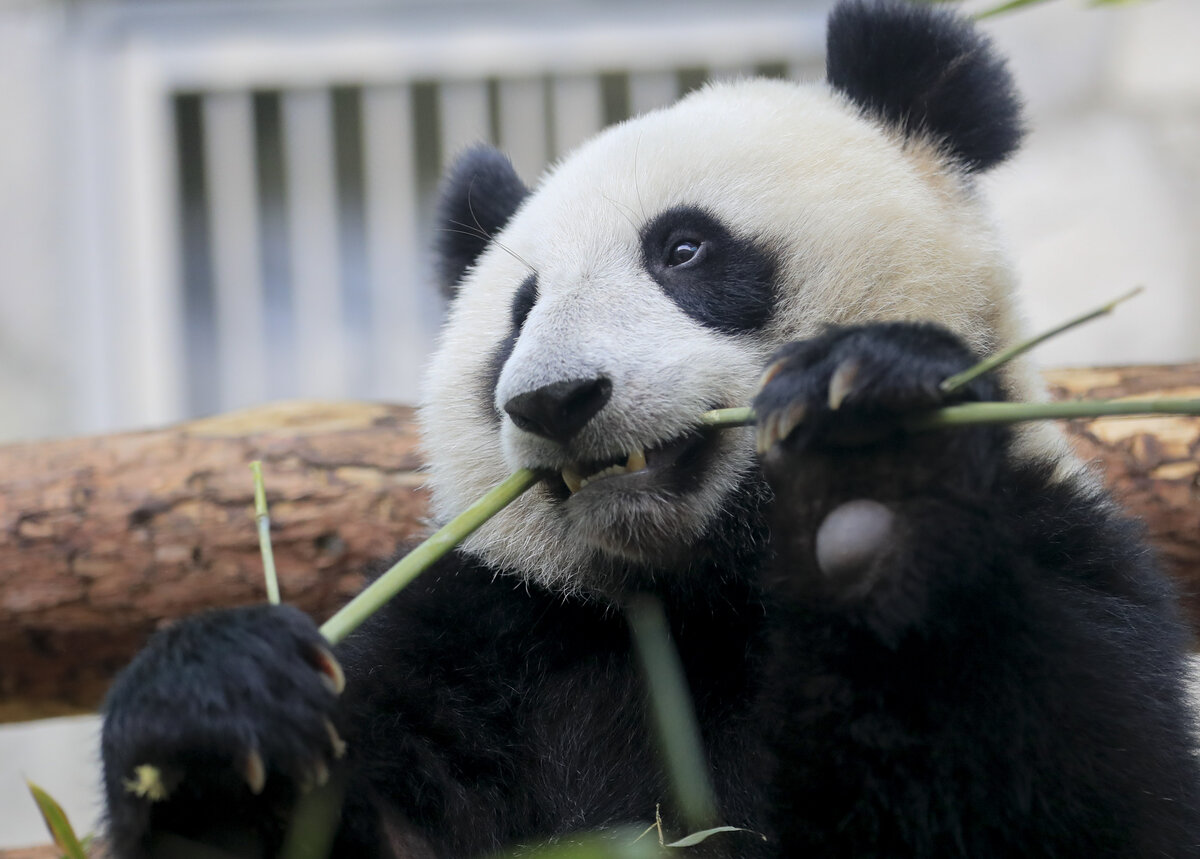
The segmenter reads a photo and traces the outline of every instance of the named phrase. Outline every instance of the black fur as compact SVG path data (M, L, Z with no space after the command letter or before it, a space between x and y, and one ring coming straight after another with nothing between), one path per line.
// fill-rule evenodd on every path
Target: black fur
M504 339L495 348L489 358L480 388L480 397L483 408L489 422L494 425L499 423L501 416L494 401L495 390L504 366L511 355L526 319L538 299L538 284L536 275L531 274L521 284L514 295L510 311L510 329Z
M733 235L717 217L695 206L677 206L658 215L642 229L643 261L646 269L664 291L685 313L705 325L720 331L733 334L759 329L768 321L775 306L775 259L772 253L751 240ZM672 264L672 250L681 242L690 242L697 250L685 264Z
M515 171L508 157L489 145L477 145L463 152L451 166L439 190L436 218L435 244L439 285L446 297L453 297L462 277L496 235L507 223L529 192Z
M1051 479L1050 468L1011 460L1006 429L988 428L908 434L897 420L937 403L936 382L974 361L957 340L931 325L881 324L833 331L779 352L781 364L755 402L763 419L801 402L813 423L772 446L763 462L775 498L769 513L771 553L728 547L696 562L686 588L657 577L699 717L723 821L766 834L714 837L698 855L736 857L1184 857L1200 853L1200 783L1183 692L1187 639L1166 582L1150 562L1139 533L1101 496ZM116 685L108 701L104 748L112 833L117 857L144 856L165 831L219 840L251 856L274 855L298 774L331 751L318 719L332 712L351 749L344 763L347 800L334 856L374 857L402 844L411 856L465 857L568 832L650 819L661 802L669 830L681 829L652 741L644 694L621 615L614 605L544 592L455 555L416 582L338 649L349 682L335 712L310 659L316 628L286 607L240 610L187 619L154 640ZM827 579L814 559L813 536L830 511L855 498L874 498L896 513L896 540L875 559L866 589ZM154 762L178 784L172 800L151 805L127 793L121 784L139 762ZM238 754L249 745L263 749L270 773L263 796L251 797L237 773ZM839 409L829 408L828 379L848 361L858 368ZM999 388L981 379L962 396L991 400ZM740 526L760 515L748 507L727 512Z
M670 831L683 834L650 737L644 689L621 613L602 603L569 599L509 580L458 555L423 576L338 649L349 681L337 714L349 749L347 802L334 856L381 857L390 838L422 846L415 856L471 857L538 837L652 818L659 802ZM111 835L117 857L145 856L149 842L167 830L240 847L239 856L273 855L284 827L280 796L292 796L291 755L267 759L271 773L262 798L251 796L232 767L241 749L255 738L289 747L303 718L280 718L279 709L292 706L284 695L268 707L239 693L262 671L280 675L283 689L309 688L320 701L323 688L307 665L289 658L293 648L274 629L293 624L293 610L263 607L250 619L230 612L225 628L213 629L214 615L182 621L175 636L155 639L110 695L105 743ZM735 582L712 599L667 600L710 749L729 819L760 825L761 802L751 774L764 766L747 703L753 698L747 662L762 659L762 606L749 589ZM188 789L165 803L151 804L125 793L120 784L132 765L145 759L186 772ZM173 744L144 745L140 728L169 722ZM755 836L740 836L730 842L746 857L771 855ZM278 652L264 652L258 642L275 639ZM172 673L194 663L186 678ZM237 841L222 830L237 827Z
M1165 579L1154 568L1138 528L1121 518L1103 496L1051 480L1052 465L1015 464L1008 455L1008 430L990 428L907 435L895 429L894 415L929 406L947 370L969 364L967 352L945 333L921 326L878 325L832 331L812 342L784 347L782 368L755 402L760 415L803 401L813 420L766 456L764 468L777 497L771 523L779 557L769 577L773 634L765 722L775 726L774 824L782 856L1009 856L1136 857L1200 855L1200 787L1185 689L1187 640ZM901 522L895 539L864 574L875 583L865 594L814 573L813 537L828 512L857 497L883 501ZM836 413L828 408L827 380L846 360L858 364L857 382ZM967 397L993 399L996 386L977 381ZM846 437L874 439L863 447L845 447Z
M324 720L339 721L338 702L317 671L319 649L327 646L310 619L296 608L257 606L199 615L161 631L111 688L102 737L105 785L113 856L138 856L153 843L172 856L170 843L160 843L167 834L218 844L236 855L254 855L266 846L278 847L285 811L296 799L295 785L313 777L318 764L332 765L332 741ZM148 764L157 768L173 801L154 804L132 796L125 786L137 767ZM247 754L256 751L272 775L260 797L253 796L244 775Z
M1016 150L1023 134L1018 96L1004 62L993 51L989 40L958 15L919 3L867 0L849 0L836 6L829 20L826 67L828 82L862 107L866 113L902 130L906 135L928 136L937 142L969 172L983 171L1001 162Z

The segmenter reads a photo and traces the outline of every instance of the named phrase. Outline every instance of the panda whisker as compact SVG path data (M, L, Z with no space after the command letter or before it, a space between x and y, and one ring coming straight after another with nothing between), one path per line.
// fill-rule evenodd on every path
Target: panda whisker
M614 207L617 211L621 213L634 229L636 234L640 229L633 216L635 214L631 208L607 195L602 195L603 199Z
M482 236L495 244L527 268L531 274L538 275L537 270L518 254L510 248L497 240L493 234L482 226L474 210L472 195L474 190L475 178L473 178L467 190L466 199L467 207L478 233L476 235ZM457 221L451 221L456 225L469 228L471 226Z
M639 134L635 144L632 166L632 176L635 192L635 196L644 221L647 217L645 207L641 197L638 179L638 159L640 152L640 146L643 136Z
M477 224L473 225L458 221L448 221L450 223L463 229L441 228L440 232L459 234L474 237L482 237L487 239L526 267L531 274L538 275L537 269L508 246L498 240L486 230Z

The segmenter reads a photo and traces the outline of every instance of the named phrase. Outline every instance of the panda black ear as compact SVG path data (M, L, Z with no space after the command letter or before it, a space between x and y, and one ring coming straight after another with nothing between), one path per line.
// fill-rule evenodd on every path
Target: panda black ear
M450 167L440 186L436 215L437 233L434 240L439 285L444 294L451 298L465 272L478 258L494 237L505 225L529 192L515 171L510 160L495 148L487 145L477 145L463 152Z
M910 5L889 0L843 0L829 18L827 41L827 81L860 106L865 112L911 136L926 136L942 144L967 172L983 171L1003 161L1016 150L1023 133L1019 101L1010 75L1002 59L996 55L989 40L961 16L921 4Z

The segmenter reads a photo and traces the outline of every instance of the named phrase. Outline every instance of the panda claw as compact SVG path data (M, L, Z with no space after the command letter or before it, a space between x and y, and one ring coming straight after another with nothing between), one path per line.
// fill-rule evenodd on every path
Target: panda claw
M783 440L789 437L795 428L804 421L807 414L807 405L801 401L791 405L779 418L777 428L778 440Z
M311 768L305 774L299 785L301 793L310 793L313 789L322 787L328 783L330 774L328 767L322 760L318 759L312 763Z
M758 454L763 457L768 452L778 439L777 430L779 418L779 412L772 412L762 421L758 424L756 436L756 445Z
M313 649L315 656L316 666L321 675L322 680L331 693L339 696L345 687L345 678L343 670L333 653L326 647L316 644Z
M787 362L787 358L782 358L770 364L763 372L757 384L757 391L761 391L784 367Z
M765 420L760 423L756 437L757 452L760 456L764 455L776 444L788 438L791 434L804 420L807 414L806 403L794 403L786 409L770 413Z
M324 723L328 734L332 751L332 756L335 760L340 759L345 755L347 747L345 742L340 736L337 730L331 721L326 719Z
M265 765L261 756L257 750L251 749L246 754L242 768L242 774L252 794L259 795L265 787L266 775Z
M860 362L855 358L848 358L837 367L830 378L828 389L828 404L831 411L838 410L847 397L852 393L860 370Z

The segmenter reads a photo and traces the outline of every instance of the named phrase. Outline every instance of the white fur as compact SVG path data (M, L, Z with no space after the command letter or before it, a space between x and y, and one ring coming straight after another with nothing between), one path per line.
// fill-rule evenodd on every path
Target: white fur
M601 458L678 436L708 407L746 404L766 358L781 343L815 334L825 323L889 319L935 319L959 333L979 351L989 351L1015 333L1012 275L971 184L930 146L900 139L862 116L827 86L753 80L711 86L668 108L614 126L586 144L546 176L463 281L428 377L422 419L436 518L444 521L520 466L559 468L568 461ZM518 570L544 584L565 589L588 588L600 567L610 570L624 561L677 564L753 463L749 432L729 431L703 489L679 498L622 490L618 478L605 491L585 492L557 505L537 486L480 530L465 546L499 569ZM759 334L734 336L713 331L685 315L660 289L642 267L639 231L656 213L685 203L714 212L733 232L764 244L778 254L781 301L771 321ZM566 450L516 428L506 417L498 427L487 415L480 391L489 356L509 330L511 299L531 268L538 274L539 298L500 377L493 406L547 383L604 374L613 380L613 398ZM1018 396L1032 393L1024 370L1009 376Z

